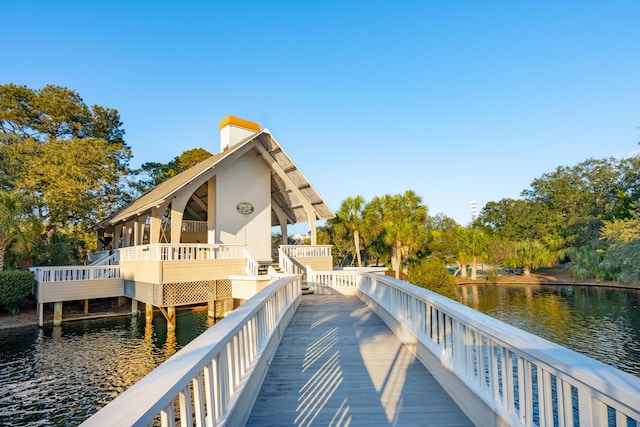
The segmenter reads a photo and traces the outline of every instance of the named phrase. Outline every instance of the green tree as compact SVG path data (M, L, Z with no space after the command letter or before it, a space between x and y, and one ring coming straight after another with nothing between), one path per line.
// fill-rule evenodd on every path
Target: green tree
M559 257L560 253L552 249L539 240L526 239L515 243L515 252L505 260L505 264L514 268L523 268L525 276L529 276L532 270L542 267L549 267L556 263Z
M40 224L37 218L31 214L29 208L17 194L13 194L0 191L0 271L4 269L5 261L5 255L8 249L15 253L27 253L31 248L35 242L39 234Z
M336 233L344 235L349 234L352 236L358 267L362 267L362 263L360 245L360 233L364 226L364 214L365 200L362 196L349 197L343 201L337 213L335 218L330 221Z
M374 198L368 205L366 214L372 223L380 230L378 237L389 248L391 262L396 278L400 278L400 271L407 275L410 256L412 251L416 251L426 240L426 230L427 208L423 205L420 197L413 190L407 190L404 194L388 195Z
M464 270L464 265L468 260L471 264L471 280L477 280L477 267L478 259L487 256L489 245L489 240L487 234L481 229L472 225L460 229L458 245L459 249L458 255Z
M128 172L128 163L132 155L129 148L124 142L118 111L98 106L88 107L76 92L61 86L49 85L37 90L11 84L0 85L0 185L6 192L19 191L29 202L47 231L74 225L86 227L105 217L128 200L123 189L123 178Z
M427 225L428 236L427 239L427 250L430 255L440 259L446 264L451 264L456 263L459 250L458 243L458 234L461 227L455 220L443 214L437 214L436 216L428 218Z
M442 260L432 256L421 259L415 262L408 274L407 281L415 285L432 291L453 299L457 298L457 290L454 277L450 274Z
M213 154L202 148L194 148L183 152L168 163L150 162L145 163L137 170L132 174L138 178L132 185L137 192L143 193L152 189L161 183L174 176L190 168L204 160L210 157Z

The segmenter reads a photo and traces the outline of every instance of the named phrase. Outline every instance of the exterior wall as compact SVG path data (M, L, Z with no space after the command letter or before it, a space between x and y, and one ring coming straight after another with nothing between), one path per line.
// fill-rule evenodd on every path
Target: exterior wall
M221 168L217 173L216 184L216 242L223 244L246 244L252 257L259 261L271 261L271 188L270 167L251 152L241 157L230 167ZM237 212L236 207L241 202L247 202L253 204L254 212L246 217Z
M157 306L162 306L162 285L155 283L148 283L136 281L131 281L127 280L125 283L125 296L142 302L146 304L151 304Z
M294 260L304 267L310 266L313 270L318 271L329 271L333 270L333 261L332 257L296 257Z
M234 276L230 277L232 285L232 297L235 299L248 300L271 283L271 277L264 275L262 276Z
M38 303L58 302L111 297L124 296L124 281L121 279L105 279L103 280L77 281L57 282L46 282L38 284Z
M205 260L183 261L164 261L162 264L162 283L175 283L197 281L226 279L231 275L238 275L245 274L246 263L246 259L222 259L218 260Z
M128 281L153 284L227 279L229 275L240 275L245 274L246 263L246 259L216 259L214 260L195 260L189 261L185 260L171 261L124 261L119 264L124 266L124 279Z
M150 283L161 283L162 277L162 261L120 261L119 264L123 266L123 275L125 280Z

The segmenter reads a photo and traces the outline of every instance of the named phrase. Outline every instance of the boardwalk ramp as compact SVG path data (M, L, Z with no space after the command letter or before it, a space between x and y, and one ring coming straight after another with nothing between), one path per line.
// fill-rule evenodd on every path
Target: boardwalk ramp
M421 426L471 426L470 421L414 355L398 339L382 320L357 297L336 295L306 295L284 334L248 420L247 425L256 426L366 425L371 426L400 425Z

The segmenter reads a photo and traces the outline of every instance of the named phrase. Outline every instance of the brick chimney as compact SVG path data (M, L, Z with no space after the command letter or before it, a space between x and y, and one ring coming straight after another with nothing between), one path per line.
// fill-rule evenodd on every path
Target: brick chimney
M220 145L220 152L232 147L239 142L250 136L255 134L260 131L260 125L256 123L240 118L233 116L226 116L220 123L220 130L221 134Z

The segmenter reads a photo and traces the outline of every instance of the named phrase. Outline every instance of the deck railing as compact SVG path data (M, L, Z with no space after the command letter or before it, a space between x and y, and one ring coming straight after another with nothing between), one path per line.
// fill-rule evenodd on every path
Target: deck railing
M331 251L332 245L316 245L312 246L308 245L281 245L280 247L285 254L292 258L309 257L331 257Z
M259 273L259 264L251 255L246 247L244 247L243 250L243 257L247 259L246 267L245 271L248 276L257 276Z
M287 274L299 274L304 275L306 272L306 268L295 259L290 256L281 248L279 250L278 263L281 270L282 271Z
M308 272L308 281L334 287L357 287L364 295L391 315L419 341L444 368L455 375L467 389L472 391L494 411L497 416L511 425L540 426L619 426L637 425L640 420L640 378L627 373L504 323L437 294L389 277L366 273L353 275L342 272Z
M206 331L165 362L86 421L83 425L90 426L116 425L121 426L142 426L159 424L163 426L191 426L242 425L246 421L267 369L267 364L271 359L286 325L298 305L301 294L300 276L289 276L269 285L214 326Z
M73 266L51 267L34 267L30 269L35 274L35 279L38 283L51 282L79 281L88 280L117 279L122 279L122 266L114 266L106 265L104 266Z
M195 244L148 244L117 249L120 261L162 261L185 260L237 259L244 259L244 245Z
M208 230L208 225L207 221L183 220L182 222L181 231L184 233L203 234L207 234Z

